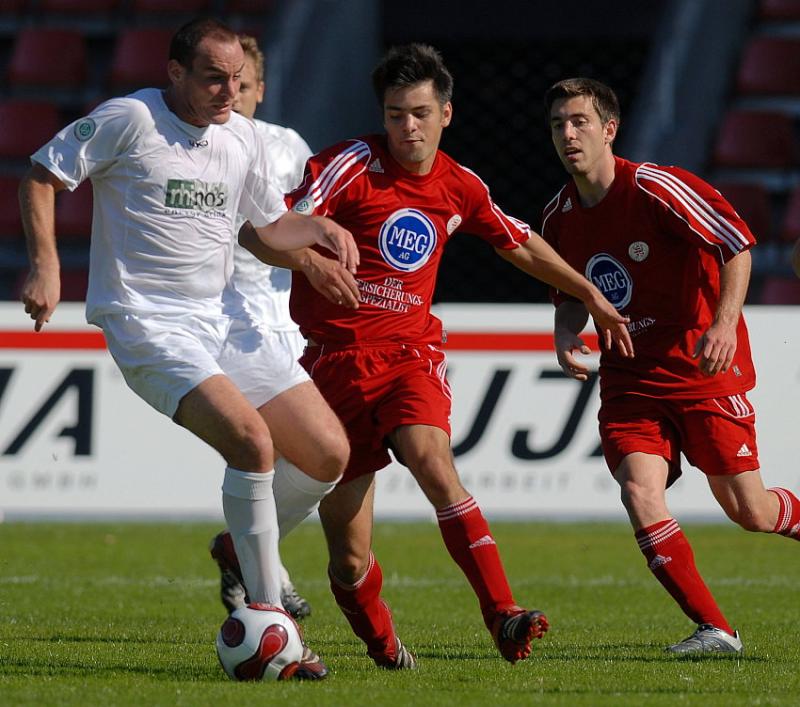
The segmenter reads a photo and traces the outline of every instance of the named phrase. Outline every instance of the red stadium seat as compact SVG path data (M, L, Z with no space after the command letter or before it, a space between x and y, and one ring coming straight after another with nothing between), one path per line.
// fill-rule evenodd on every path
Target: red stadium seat
M258 14L267 15L271 13L274 9L275 4L274 0L228 0L226 4L226 12L232 14L247 14L254 15Z
M88 287L88 269L80 268L75 269L62 269L61 274L61 297L62 301L85 301Z
M0 177L0 241L5 242L23 241L23 232L18 199L19 179L12 177Z
M750 41L745 50L738 70L737 83L738 91L743 94L751 94L800 95L800 39L768 36L757 36Z
M27 158L55 135L62 126L56 105L48 102L10 99L6 101L0 101L0 158Z
M713 160L716 166L732 168L777 168L790 169L797 166L798 149L794 134L792 118L786 114L764 111L730 110L725 117L718 135L714 151Z
M792 243L800 239L800 186L797 186L790 194L787 204L780 235L781 239L787 242Z
M138 14L147 13L159 14L174 13L191 13L200 14L208 11L211 4L209 0L132 0L132 7L133 11Z
M770 240L772 233L772 212L769 194L762 184L730 182L715 185L719 191L731 204L748 225L751 231L755 236L757 241Z
M74 12L99 13L108 13L117 9L120 4L120 0L39 0L38 7L41 12L66 14Z
M55 87L78 88L84 84L87 76L87 60L85 43L82 34L76 31L57 29L28 28L21 31L17 37L12 52L8 69L8 80L13 87Z
M73 192L64 190L57 195L56 210L56 232L59 241L89 241L91 232L93 195L91 182L87 180L83 183Z
M761 292L760 299L760 304L785 304L800 305L800 279L795 278L767 277L764 282Z
M800 21L800 1L796 0L761 0L759 11L762 18L766 20L784 21L785 20L796 20Z
M148 87L161 87L166 85L168 81L166 69L169 55L169 48L173 30L157 28L134 28L120 31L113 52L110 74L110 83L115 88L133 89Z

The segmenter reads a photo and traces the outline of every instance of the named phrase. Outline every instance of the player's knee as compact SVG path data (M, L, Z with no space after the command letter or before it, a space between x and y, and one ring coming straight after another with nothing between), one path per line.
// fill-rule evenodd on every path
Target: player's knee
M350 451L349 443L344 433L331 434L319 445L319 459L317 465L316 475L319 480L331 482L340 478L345 470L349 459Z
M621 486L621 500L626 508L638 515L646 512L659 502L661 497L654 489L631 480L627 480Z
M774 529L775 523L774 519L769 517L769 514L764 510L752 508L741 508L738 512L733 520L745 530L751 532L762 532L766 533L770 532Z
M228 450L224 455L228 464L236 468L249 471L266 471L272 468L274 464L274 452L271 437L265 424L245 423L229 441Z
M330 559L329 570L332 576L341 583L352 585L357 583L366 574L369 564L369 554L363 556L356 552L350 551L340 551L332 554Z

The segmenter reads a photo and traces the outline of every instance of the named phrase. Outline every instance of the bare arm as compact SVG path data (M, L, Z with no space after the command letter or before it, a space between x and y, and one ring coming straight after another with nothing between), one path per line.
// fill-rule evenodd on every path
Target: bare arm
M40 331L45 323L49 321L60 299L60 264L56 245L55 226L55 194L64 188L63 183L41 165L35 163L19 184L19 204L30 264L30 271L22 287L21 299L25 306L25 310L35 322L35 331Z
M358 250L351 233L330 219L322 216L305 216L289 211L269 225L257 228L246 222L239 231L239 243L264 262L269 262L270 252L295 250L318 244L336 253L339 263L353 274L360 262Z
M303 272L315 289L332 302L354 309L358 307L360 295L353 273L338 260L329 258L309 248L303 248L292 250L276 250L265 243L263 239L259 238L258 230L246 221L239 233L239 242L263 262L276 266ZM307 215L298 218L308 219Z
M714 320L709 328L698 341L693 355L694 359L700 356L699 367L704 374L711 376L728 370L732 362L737 346L737 327L748 288L751 268L751 255L748 250L740 253L723 265L720 270L720 297Z
M512 250L495 249L499 255L526 273L581 300L601 331L606 348L610 348L614 341L623 355L629 357L633 357L633 345L626 324L629 320L618 313L615 309L595 286L571 267L553 248L540 237L534 234L527 242Z

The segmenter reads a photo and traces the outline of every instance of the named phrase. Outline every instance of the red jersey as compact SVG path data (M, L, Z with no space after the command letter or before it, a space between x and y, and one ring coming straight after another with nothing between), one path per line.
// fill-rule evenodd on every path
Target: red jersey
M630 317L629 330L634 341L635 358L623 358L615 347L600 354L601 399L627 394L684 399L709 399L742 393L756 385L746 324L741 316L737 328L738 345L730 370L712 377L704 376L692 356L699 339L712 324L720 294L720 266L755 243L752 233L728 202L711 186L685 170L646 163L636 164L617 157L613 185L600 203L588 209L582 206L574 180L569 182L545 208L541 235L576 269L586 275L623 315ZM554 290L553 299L556 305L568 297Z
M527 224L504 214L492 201L487 187L476 175L439 150L429 174L415 175L402 168L390 155L384 135L348 140L309 158L303 183L287 197L287 204L297 212L330 217L353 234L360 253L360 264L356 278L362 301L356 311L333 304L315 290L303 274L294 272L290 303L291 317L299 324L302 334L320 344L341 344L384 341L439 345L442 341L442 323L429 312L439 265L445 245L458 230L477 235L497 248L512 249L528 239L531 230Z

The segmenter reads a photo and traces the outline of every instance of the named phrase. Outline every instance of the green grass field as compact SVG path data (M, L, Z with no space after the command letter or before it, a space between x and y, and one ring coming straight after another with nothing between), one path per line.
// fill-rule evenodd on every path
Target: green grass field
M465 580L445 552L435 524L378 524L374 546L385 575L384 596L392 606L400 635L419 657L420 669L413 673L390 673L374 668L332 601L325 577L325 555L319 526L303 524L285 543L284 556L298 586L311 601L315 613L305 621L307 641L327 660L332 676L322 683L241 684L228 681L218 664L212 643L225 614L217 598L217 575L205 546L217 528L208 524L0 524L0 705L417 705L676 705L800 705L800 544L783 538L751 535L731 526L685 524L700 567L728 617L741 631L747 652L743 658L677 659L665 655L662 648L694 630L650 574L628 528L619 524L492 524L518 602L545 610L553 627L529 660L512 667L497 656Z

